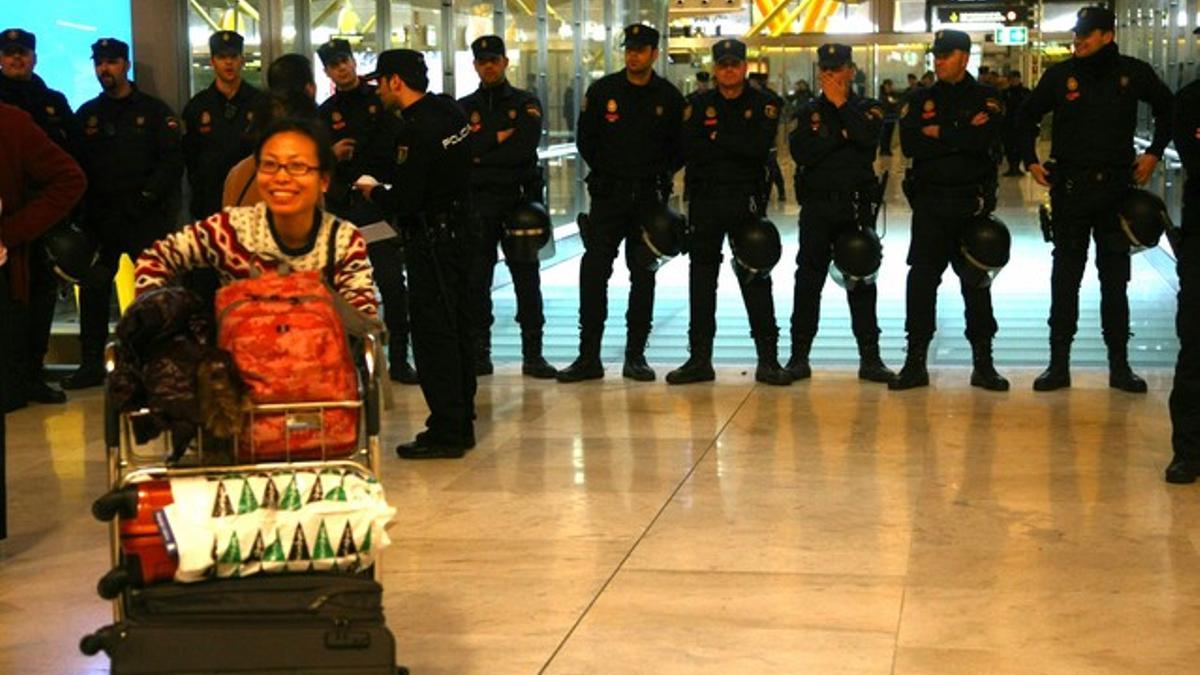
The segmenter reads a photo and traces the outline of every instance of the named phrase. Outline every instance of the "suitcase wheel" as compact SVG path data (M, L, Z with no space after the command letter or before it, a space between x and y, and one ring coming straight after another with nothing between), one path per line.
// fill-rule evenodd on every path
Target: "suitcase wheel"
M131 573L124 567L115 567L103 576L99 581L97 585L97 591L100 597L107 600L111 600L117 597L132 584L133 580Z
M110 652L118 635L115 626L110 625L102 628L91 634L84 636L80 641L79 647L81 652L87 656L93 656L101 651Z
M95 500L92 507L92 514L99 521L108 522L118 515L126 519L131 519L137 517L138 503L138 491L136 486L128 486L124 488L113 490Z

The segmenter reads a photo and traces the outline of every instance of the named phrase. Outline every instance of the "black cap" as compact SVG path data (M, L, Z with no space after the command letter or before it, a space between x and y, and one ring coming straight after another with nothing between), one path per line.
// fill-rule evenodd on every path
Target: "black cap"
M623 45L627 47L648 46L656 48L659 46L660 36L659 32L655 29L645 24L634 24L624 28L624 40Z
M224 30L212 34L209 39L210 56L227 55L240 55L243 53L244 37L234 31Z
M848 45L833 43L828 43L821 46L818 51L818 67L822 69L835 69L852 62L852 48Z
M423 53L408 49L391 49L380 53L376 63L375 71L362 77L366 80L373 80L392 75L398 75L407 82L427 76L428 71Z
M128 61L129 55L129 48L128 44L115 38L102 38L92 44L92 58L94 61L104 58L122 58Z
M7 49L11 46L19 46L31 51L36 50L36 38L34 34L18 28L9 28L0 33L0 51Z
M1110 32L1115 30L1115 15L1109 8L1101 6L1087 6L1078 11L1075 25L1072 30L1077 34L1086 35L1097 29Z
M494 35L487 35L479 38L471 43L471 48L475 59L498 57L502 57L506 56L505 46L501 37Z
M710 72L705 71L698 71L695 77L697 82L709 82L711 78Z
M746 60L747 56L747 47L745 43L735 39L722 39L713 45L712 50L713 61L718 62L728 59L733 59L740 62Z
M935 38L930 51L936 54L943 53L947 53L958 50L966 52L970 52L971 42L969 35L965 32L954 30L940 30L935 33Z
M346 39L334 38L320 46L317 50L318 55L323 65L326 66L337 63L344 59L353 57L352 49L350 44Z

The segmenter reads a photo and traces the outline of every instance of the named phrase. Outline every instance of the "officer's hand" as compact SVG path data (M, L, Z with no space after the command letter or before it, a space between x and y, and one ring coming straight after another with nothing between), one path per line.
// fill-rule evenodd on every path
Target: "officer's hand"
M982 126L986 124L990 119L988 113L981 111L975 115L972 119L970 123L973 126Z
M936 139L940 137L940 125L929 125L922 127L921 131L925 136Z
M6 264L8 257L8 253L7 249L1 241L0 244L0 267Z
M1159 158L1151 154L1141 154L1134 163L1133 175L1135 182L1140 185L1145 185L1148 181L1157 165Z
M372 189L380 184L373 176L363 174L356 179L351 187L361 192L369 201Z
M498 144L503 143L513 136L517 130L514 129L504 129L506 130L498 131L496 135Z
M829 72L820 73L820 81L822 90L827 100L838 108L842 107L847 101L847 92L844 83L835 75Z
M346 138L336 142L333 146L333 151L338 161L343 162L352 159L356 143L355 139L350 138Z
M1028 170L1038 184L1047 187L1051 187L1046 170L1040 164L1027 165Z

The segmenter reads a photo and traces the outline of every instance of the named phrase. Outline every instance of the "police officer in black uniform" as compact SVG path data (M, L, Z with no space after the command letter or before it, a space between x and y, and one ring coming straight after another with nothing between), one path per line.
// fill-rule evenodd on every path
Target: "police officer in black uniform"
M37 62L36 35L18 28L0 30L0 101L24 109L51 139L72 155L77 155L80 128L64 95L50 88L34 71ZM56 305L58 284L45 256L45 250L40 241L31 246L30 297L28 308L28 324L22 327L27 340L25 350L19 352L26 400L44 403L62 403L66 401L66 394L44 382L42 372Z
M653 65L658 56L659 32L641 23L625 27L624 38L626 68L597 80L587 89L577 127L577 147L590 169L587 179L591 201L590 216L582 235L585 247L580 270L580 353L575 362L558 373L560 383L603 378L604 372L599 353L607 312L607 286L620 242L641 232L639 220L669 197L674 173L682 166L679 138L684 99L676 87L653 71ZM644 352L651 328L655 282L655 273L636 264L631 246L626 245L625 254L631 280L628 310L626 314L627 336L623 377L641 381L652 381L656 374L646 363Z
M248 133L253 116L253 111L263 93L242 79L245 62L243 51L244 38L236 32L225 30L212 34L209 39L210 61L215 79L210 86L194 96L184 108L182 116L185 127L183 144L187 165L188 180L191 192L189 210L194 219L204 218L221 210L224 181L233 165L254 152Z
M1074 57L1048 68L1020 113L1024 159L1028 170L1040 184L1050 187L1053 218L1053 268L1051 280L1050 340L1051 356L1049 367L1033 382L1037 392L1070 387L1069 356L1077 326L1080 284L1085 269L1090 237L1097 241L1096 265L1100 279L1102 332L1108 351L1111 388L1144 394L1147 384L1131 370L1128 360L1129 316L1127 289L1131 269L1129 251L1116 249L1104 234L1118 229L1117 209L1124 190L1133 182L1146 184L1170 139L1171 94L1148 63L1120 54L1114 39L1115 18L1111 10L1103 7L1085 7L1076 15ZM1150 104L1155 121L1154 137L1145 153L1135 158L1133 143L1139 100ZM1047 112L1054 112L1050 169L1040 164L1036 149L1039 122Z
M481 220L479 267L475 293L477 327L476 374L487 375L494 371L490 356L493 313L491 290L498 245L504 233L504 219L520 204L533 202L544 203L544 182L536 153L542 130L542 107L535 94L511 86L505 76L508 63L502 38L489 34L473 41L474 67L481 80L480 89L458 101L468 115L471 128L470 146L473 164L471 175L472 199ZM538 261L518 261L506 258L517 300L517 322L522 329L522 374L541 379L553 379L558 371L544 360L542 351L544 318Z
M763 217L766 208L764 167L777 132L780 104L746 83L746 44L734 39L724 39L712 46L717 88L696 96L684 109L681 142L692 192L689 213L693 231L690 247L689 282L690 316L689 334L690 358L679 368L667 374L667 383L682 384L714 380L712 361L718 279L725 236L749 221ZM776 322L769 276L757 276L740 285L758 355L757 381L775 385L790 385L792 377L777 363L778 328Z
M963 277L960 235L971 220L989 215L996 206L997 166L991 154L1004 118L996 90L978 83L966 70L970 51L970 36L958 30L937 31L933 45L937 82L931 87L914 90L902 110L900 124L903 153L913 161L907 176L905 190L913 210L907 288L907 359L899 375L888 384L892 390L928 386L927 351L935 331L936 293L946 266L952 263L958 276ZM989 288L972 286L964 281L961 285L966 317L966 336L972 347L974 368L970 384L993 391L1006 391L1010 383L996 372L992 358L992 340L997 330Z
M400 457L410 459L462 457L475 443L474 431L476 378L474 367L474 319L471 315L471 273L476 245L472 240L469 180L471 157L468 141L470 130L466 115L450 96L427 94L428 78L424 55L411 49L384 50L377 60L376 71L364 79L378 80L378 95L389 109L402 109L404 127L394 148L395 182L390 189L370 177L360 178L356 186L393 216L406 240L407 263L410 276L412 335L415 360L421 387L431 411L426 430L396 449Z
M356 72L357 65L349 41L335 38L320 46L318 52L326 74L336 86L336 92L319 106L318 116L330 133L338 163L325 198L329 211L362 227L386 221L387 217L380 206L372 203L352 188L354 181L361 175L370 175L385 183L392 182L395 162L394 151L402 126L397 114L386 109L372 85L362 80ZM409 327L408 291L404 273L404 250L400 237L394 237L370 242L367 248L381 296L388 333L389 376L393 380L408 384L418 384L417 374L408 361Z
M1200 475L1200 79L1180 89L1175 99L1174 144L1187 174L1185 183L1182 228L1172 234L1172 244L1176 252L1179 281L1178 308L1176 324L1180 347L1169 405L1172 428L1173 458L1165 473L1166 481L1173 483L1193 483Z
M1020 71L1014 70L1009 72L1006 78L1007 85L1002 92L1002 102L1006 111L1003 138L1004 151L1009 167L1004 176L1021 176L1025 174L1020 167L1022 151L1021 133L1018 127L1019 111L1031 94L1031 90L1022 83L1022 76Z
M103 351L107 335L113 281L121 253L134 260L143 249L172 230L180 205L180 182L184 167L178 123L167 103L141 92L129 78L129 45L115 38L103 38L92 45L94 69L104 92L81 106L77 113L83 127L79 161L89 179L84 201L84 227L100 244L100 258L80 288L80 327L82 366L63 383L68 390L100 385L104 380Z
M827 44L818 49L818 64L822 93L818 98L803 104L796 114L796 125L789 137L790 151L796 165L796 194L801 206L799 223L800 247L797 255L791 332L792 348L787 368L795 380L810 377L809 350L818 329L820 299L835 243L841 234L863 228L874 229L880 191L873 166L885 113L882 102L856 94L853 87L855 69L849 45ZM877 290L874 283L857 283L847 288L853 330L860 352L860 379L886 383L895 376L880 359L878 323L876 313Z

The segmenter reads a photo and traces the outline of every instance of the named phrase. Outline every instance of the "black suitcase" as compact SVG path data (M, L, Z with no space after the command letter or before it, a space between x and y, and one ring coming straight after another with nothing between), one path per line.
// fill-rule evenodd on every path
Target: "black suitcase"
M191 584L164 584L129 593L125 596L126 619L83 638L80 649L89 656L103 650L110 656L112 674L283 673L313 675L392 675L405 671L396 668L394 639L386 625L382 609L382 586L368 578L331 574L308 574L253 577Z

